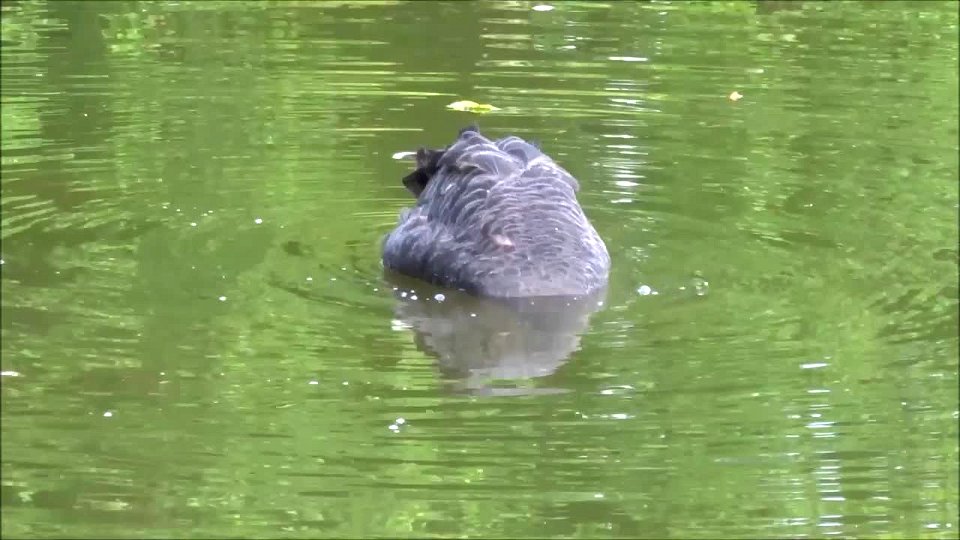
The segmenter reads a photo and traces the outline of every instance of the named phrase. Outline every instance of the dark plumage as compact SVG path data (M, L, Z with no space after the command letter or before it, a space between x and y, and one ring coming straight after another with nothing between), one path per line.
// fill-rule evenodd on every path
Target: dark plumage
M570 174L534 145L514 135L493 141L481 135L476 127L467 127L452 145L440 150L420 149L416 156L416 170L404 178L404 184L417 198L417 205L402 212L397 226L387 237L383 246L383 263L389 269L436 284L461 289L480 296L500 297L571 296L590 293L606 286L610 265L606 246L584 214L576 198L579 184Z

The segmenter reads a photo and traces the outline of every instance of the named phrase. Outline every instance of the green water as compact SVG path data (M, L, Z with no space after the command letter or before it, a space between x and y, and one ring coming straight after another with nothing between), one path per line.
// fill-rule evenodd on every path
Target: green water
M958 538L958 3L886 2L558 2L548 12L530 2L6 2L2 5L2 537L134 538L317 537ZM558 310L554 321L446 293L382 274L379 243L411 200L399 181L409 165L391 158L395 152L448 143L459 128L478 118L485 133L533 138L581 181L581 202L609 246L614 267L601 311ZM445 108L464 98L501 108L482 117Z

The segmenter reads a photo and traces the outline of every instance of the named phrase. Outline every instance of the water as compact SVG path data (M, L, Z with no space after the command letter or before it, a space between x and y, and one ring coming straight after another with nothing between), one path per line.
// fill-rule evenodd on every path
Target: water
M439 3L349 2L23 2L2 6L2 533L4 537L681 537L958 537L958 16L956 3L561 2ZM393 153L449 142L459 128L477 119L486 133L532 137L581 180L581 201L610 248L614 274L602 306L514 310L382 274L378 243L410 200L399 181L408 169ZM500 108L484 116L445 108L460 99Z

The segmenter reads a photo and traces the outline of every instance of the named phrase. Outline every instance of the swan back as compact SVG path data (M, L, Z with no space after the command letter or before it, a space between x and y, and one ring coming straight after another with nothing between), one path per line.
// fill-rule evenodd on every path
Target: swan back
M444 149L422 149L417 152L417 168L404 179L404 184L417 198L417 205L402 212L397 226L386 238L383 248L383 261L386 268L440 285L462 289L481 296L514 297L584 295L604 287L609 273L610 259L605 245L585 215L575 196L580 187L578 181L534 144L515 136L494 140L484 137L475 126L461 131L456 141Z

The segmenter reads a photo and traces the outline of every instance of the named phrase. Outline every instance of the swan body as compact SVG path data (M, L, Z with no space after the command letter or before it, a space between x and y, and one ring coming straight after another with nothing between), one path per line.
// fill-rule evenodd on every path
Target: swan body
M579 187L577 180L535 145L513 135L493 141L483 136L475 126L462 130L454 143L443 149L420 149L416 154L416 170L404 178L404 184L417 198L416 205L401 212L397 226L384 240L382 259L388 269L438 285L464 290L477 296L506 298L585 295L606 287L610 267L610 259L606 246L584 213L576 197Z

